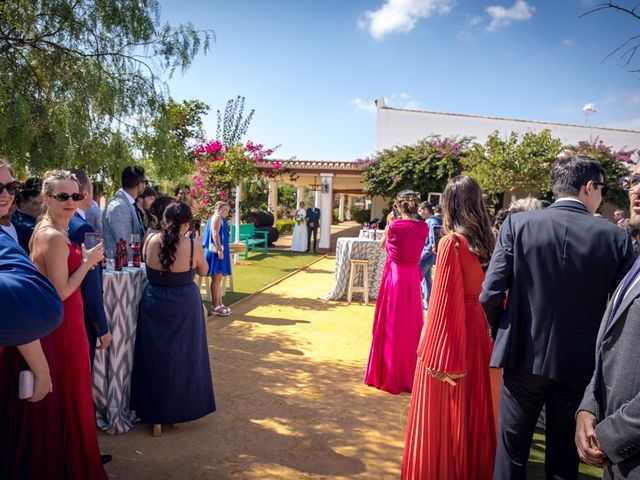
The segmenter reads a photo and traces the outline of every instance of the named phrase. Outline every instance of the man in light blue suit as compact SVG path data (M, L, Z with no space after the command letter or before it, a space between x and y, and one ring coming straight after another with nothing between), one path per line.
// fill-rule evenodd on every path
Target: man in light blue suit
M432 287L432 268L436 260L436 254L434 251L435 242L434 227L439 227L442 225L441 216L437 214L430 202L422 202L419 207L418 213L426 222L428 226L428 236L419 261L419 265L423 279L422 281L423 293L423 309L427 310ZM439 205L435 208L440 208Z
M100 340L99 350L105 349L110 344L112 339L104 309L103 298L102 268L99 263L95 268L87 273L81 285L81 291L84 307L85 326L89 343L91 366L93 367L97 339ZM80 192L85 198L78 203L78 209L75 215L70 221L68 231L70 240L78 244L83 243L85 234L95 232L94 228L86 221L85 215L92 202L92 183L84 171L72 168L71 172L77 177L80 187Z
M113 255L117 243L121 238L130 244L132 234L139 234L141 241L144 234L144 226L135 209L135 199L142 194L147 184L144 169L138 166L124 168L122 173L121 182L122 186L108 203L103 213L103 234L105 251L109 255Z

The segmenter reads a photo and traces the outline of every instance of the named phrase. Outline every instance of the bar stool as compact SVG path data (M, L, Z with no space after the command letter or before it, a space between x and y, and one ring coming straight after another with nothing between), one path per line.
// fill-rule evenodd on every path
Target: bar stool
M351 268L350 272L347 296L347 301L350 305L352 301L352 293L363 293L366 306L369 302L369 285L368 264L368 260L363 260L351 259ZM362 267L363 285L361 286L354 286L354 281L357 267Z

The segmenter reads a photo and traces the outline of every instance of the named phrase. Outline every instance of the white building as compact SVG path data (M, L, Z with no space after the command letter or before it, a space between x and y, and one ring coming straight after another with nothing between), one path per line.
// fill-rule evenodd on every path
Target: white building
M416 144L419 140L432 135L439 135L443 137L469 136L479 143L485 143L489 135L497 130L505 139L513 131L523 134L529 132L538 133L546 129L550 130L553 137L558 138L566 145L576 145L581 141L599 139L616 150L623 149L627 150L640 148L640 131L616 129L586 125L576 125L472 115L390 108L386 106L384 96L375 101L377 108L376 135L376 152L396 146ZM380 216L382 209L387 206L382 200L374 201L372 217Z

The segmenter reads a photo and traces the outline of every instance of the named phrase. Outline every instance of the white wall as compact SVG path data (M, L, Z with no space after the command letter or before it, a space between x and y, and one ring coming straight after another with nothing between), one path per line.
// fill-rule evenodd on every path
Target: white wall
M476 137L476 141L483 144L490 134L497 130L505 137L513 130L520 133L533 132L537 133L550 128L553 137L558 138L566 145L575 145L580 141L598 138L604 141L604 144L612 147L616 150L624 148L629 149L640 149L640 132L587 126L558 124L547 122L539 122L432 112L393 109L379 106L377 110L376 151L399 145L410 145L428 136L437 134L445 137L460 136ZM589 121L595 121L593 117Z

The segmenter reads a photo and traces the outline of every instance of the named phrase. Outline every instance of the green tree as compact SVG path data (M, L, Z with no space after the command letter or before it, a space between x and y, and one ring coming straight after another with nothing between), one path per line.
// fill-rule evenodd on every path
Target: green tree
M411 189L420 193L424 199L429 192L441 192L450 178L461 173L463 160L469 153L469 147L471 139L467 137L455 138L442 138L438 136L434 136L423 139L414 145L392 147L376 154L373 158L359 161L364 171L364 192L369 195L379 195L385 197L394 197L400 190Z
M549 177L552 166L562 149L562 142L552 137L550 130L545 130L539 133L526 132L521 138L517 132L512 132L507 139L502 139L497 131L490 135L484 145L475 144L463 161L465 174L470 176L477 180L485 193L495 202L499 195L505 193L512 193L518 190L524 190L539 196L546 196L550 190Z
M636 150L623 150L615 151L598 138L591 141L582 141L577 145L565 147L565 155L584 155L599 161L606 170L606 182L609 188L605 201L627 210L629 206L629 201L627 192L621 188L619 181L623 176L628 175L630 170L635 164L635 162L632 157Z
M237 96L236 98L228 100L222 116L220 110L217 111L217 120L216 139L222 142L223 145L231 146L240 143L246 132L256 110L252 109L246 117L244 115L245 97Z
M143 131L138 131L135 135L136 142L139 143L145 155L145 163L149 168L148 175L154 178L178 180L185 179L193 173L193 154L196 146L205 140L205 134L203 126L203 117L209 111L210 107L201 101L194 100L178 103L170 98L159 106L158 116L149 122L150 128Z
M20 168L39 173L48 168L78 166L107 178L114 178L113 173L119 172L123 162L131 162L133 147L130 136L137 118L156 118L169 94L162 78L178 69L185 71L201 49L207 52L212 33L198 31L190 24L174 26L160 22L159 3L154 0L13 0L0 2L0 148Z

